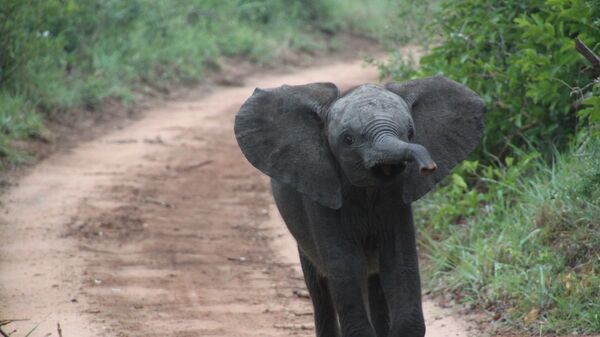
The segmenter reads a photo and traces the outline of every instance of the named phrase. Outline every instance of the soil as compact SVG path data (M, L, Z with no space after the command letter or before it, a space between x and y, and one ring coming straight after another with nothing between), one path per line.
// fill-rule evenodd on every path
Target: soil
M273 206L267 180L244 159L237 146L232 130L234 114L255 87L270 87L319 81L331 81L343 88L377 80L376 69L363 67L361 61L344 61L286 73L250 76L236 86L216 86L209 95L200 89L168 102L156 103L137 120L105 130L104 134L49 156L18 179L1 197L0 244L0 321L23 319L1 327L6 332L17 330L12 336L24 336L35 327L31 336L87 337L92 336L182 336L314 336L312 310L299 268L294 244ZM429 336L482 336L477 330L448 310L427 299L424 304Z

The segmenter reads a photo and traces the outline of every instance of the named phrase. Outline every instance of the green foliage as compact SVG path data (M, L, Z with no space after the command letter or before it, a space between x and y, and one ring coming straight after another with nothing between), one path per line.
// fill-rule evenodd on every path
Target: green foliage
M182 0L168 1L146 0L114 0L92 1L58 0L2 0L0 7L0 92L0 106L11 110L3 113L13 116L18 120L36 119L38 115L61 113L79 107L94 109L109 96L129 103L134 100L134 92L162 89L174 84L191 84L198 80L209 69L218 68L221 57L240 56L260 64L272 62L286 49L312 51L335 46L335 38L325 43L324 35L330 36L341 30L350 30L382 40L408 40L419 34L421 25L429 16L429 4L406 1L378 0L374 1L356 0L347 1L335 0L234 0L230 1L210 0ZM16 138L15 133L0 135L7 140L0 143L0 151L10 152L10 139ZM24 114L33 114L29 117L15 117Z
M18 152L10 146L12 139L22 139L38 135L39 131L43 128L42 118L26 100L23 96L16 96L0 92L0 168L4 167L3 161L7 161L13 163L20 163L25 162L30 158L26 155Z
M483 96L487 106L486 130L482 148L471 160L460 165L437 191L416 204L422 244L430 258L425 271L430 288L438 292L452 291L461 295L462 300L496 313L511 326L538 333L579 334L600 332L600 235L600 108L598 74L575 49L574 40L577 36L593 50L600 52L600 2L577 0L494 1L486 0L442 1L432 29L439 34L439 43L419 61L420 68L415 69L416 61L395 52L386 63L379 64L380 76L400 80L441 73L467 85Z
M39 114L32 111L33 107L28 105L23 96L10 96L0 92L0 134L10 136L19 139L29 137L35 135L42 125L42 120ZM13 112L24 107L28 110L18 114L13 114Z
M575 101L586 96L593 78L589 72L582 72L583 58L574 48L574 38L578 37L593 49L600 49L600 6L581 0L491 1L485 0L444 1L437 17L444 18L434 26L443 41L420 60L420 70L411 69L406 59L396 56L391 63L382 65L382 74L397 80L441 73L467 85L483 96L487 106L485 150L501 157L510 153L510 145L526 146L532 144L541 149L563 148L568 144L576 130L577 120L573 105Z
M588 128L578 134L579 138L577 142L581 143L586 141L586 138L593 138L600 137L600 79L596 79L592 89L588 96L582 101L583 108L578 111L578 116L587 122Z
M416 41L427 44L430 34L423 29L426 23L430 21L434 11L437 7L438 1L407 1L385 0L359 0L355 1L337 0L322 1L326 4L327 11L335 14L329 22L329 27L338 27L371 37L381 42L386 46L395 47L396 44L404 44Z
M128 102L133 101L134 91L148 87L159 89L175 84L186 84L196 82L207 69L214 68L222 56L242 56L259 63L271 63L284 49L312 50L324 47L325 41L316 34L333 16L338 23L344 21L329 1L255 0L251 1L185 0L168 1L140 0L123 1L119 0L89 1L61 0L2 0L0 7L0 105L4 121L11 120L10 125L2 124L0 152L10 153L10 139L27 137L41 127L39 115L64 112L75 107L95 108L109 96ZM331 31L340 27L328 25ZM25 128L26 132L16 131Z
M94 107L107 96L130 97L131 82L140 81L160 86L179 81L192 81L202 74L208 61L213 61L221 55L245 55L259 62L267 61L288 44L280 41L290 40L291 32L313 16L314 7L309 0L306 7L297 2L275 1L183 1L169 2L140 0L130 1L107 0L102 3L52 0L48 1L9 1L8 6L3 6L3 43L1 72L3 88L19 92L37 103L46 111L62 110L81 105Z
M557 155L553 167L546 164L537 152L507 158L501 166L481 166L476 162L469 162L440 189L417 204L417 219L422 237L421 242L429 257L425 272L429 287L437 292L459 291L463 296L463 301L474 303L498 314L510 324L535 332L553 332L561 334L600 332L600 303L594 299L600 298L600 235L600 188L600 142L596 139L573 153L565 156ZM463 175L469 177L467 186Z

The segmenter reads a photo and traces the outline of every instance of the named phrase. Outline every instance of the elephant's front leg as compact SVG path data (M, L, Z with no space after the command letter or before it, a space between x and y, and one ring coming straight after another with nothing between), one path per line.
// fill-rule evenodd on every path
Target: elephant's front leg
M390 308L390 319L391 323L389 337L423 337L425 333L425 327L422 309L420 280L419 273L414 224L412 218L412 211L410 205L405 205L396 220L386 228L387 233L384 237L380 254L380 272L383 290Z
M318 225L313 226L312 231L319 255L321 272L326 276L328 286L338 318L342 337L376 337L375 332L369 320L366 307L368 292L368 286L367 279L368 273L366 257L359 245L353 238L351 228L345 226L339 219L339 215L335 211L321 208L320 211L311 214L313 223Z
M313 304L316 336L319 337L339 337L337 319L327 281L322 275L319 275L318 271L310 260L305 256L303 252L299 249L300 260L306 284Z
M330 259L326 264L328 284L331 292L335 308L338 315L342 337L376 337L375 332L369 320L366 307L367 289L367 267L365 258L351 251L340 251L324 259Z

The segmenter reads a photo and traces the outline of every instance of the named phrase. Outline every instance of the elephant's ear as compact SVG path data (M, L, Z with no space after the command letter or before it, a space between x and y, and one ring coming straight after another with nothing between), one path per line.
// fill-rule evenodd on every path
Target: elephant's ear
M417 200L429 191L441 180L448 175L453 167L468 156L478 145L483 135L485 107L481 98L474 92L465 86L442 76L436 76L399 83L387 83L386 88L402 97L408 103L414 123L415 137L413 141L425 147L430 153L438 168L434 174L427 176L420 176L416 165L409 165L405 174L403 195L404 201L408 203Z
M324 206L335 209L341 208L341 185L334 158L324 135L324 124L320 116L339 95L339 89L332 83L315 83L306 85L286 86L270 89L256 89L251 97L243 104L236 117L234 130L239 146L250 163L267 175L280 182L288 185Z

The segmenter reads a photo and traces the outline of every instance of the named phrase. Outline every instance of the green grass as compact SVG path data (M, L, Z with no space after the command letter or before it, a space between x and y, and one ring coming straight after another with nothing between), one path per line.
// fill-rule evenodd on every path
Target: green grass
M130 104L134 102L135 92L158 91L174 85L194 85L211 70L217 68L224 57L243 57L259 64L271 64L286 50L310 52L340 47L334 35L342 31L351 31L385 41L407 41L414 37L425 19L428 5L416 5L409 1L378 0L374 1L356 0L252 0L178 0L174 1L134 0L77 1L73 0L4 0L0 10L0 108L4 123L0 138L0 153L5 164L13 164L19 153L11 144L17 139L25 139L41 130L45 116L60 114L80 108L98 109L108 97Z
M503 324L494 324L537 335L558 333L564 335L600 333L600 139L600 88L594 72L582 70L590 65L573 47L573 38L578 37L598 53L600 2L589 0L492 1L488 0L441 0L428 33L437 38L436 45L417 62L398 52L392 53L388 61L377 63L381 76L397 81L437 74L443 74L468 86L483 98L487 107L485 136L479 149L471 156L471 160L460 165L442 186L415 205L421 246L428 256L423 279L426 287L437 293L454 293L457 299L488 311Z
M467 162L448 180L447 184L416 204L416 218L422 235L421 242L429 258L424 273L427 287L437 293L452 292L459 294L462 301L497 313L509 325L535 333L579 334L600 332L600 223L600 140L595 139L565 155L556 153L554 162L548 165L535 150L528 154L522 153L516 161L509 157L502 166L482 166L476 162ZM461 176L471 176L470 185Z
M414 43L427 44L431 38L430 33L423 28L432 20L432 16L440 0L419 2L411 1L377 0L357 0L353 1L335 0L326 1L330 12L336 13L329 24L368 36L378 40L388 49L393 50L400 44Z
M12 145L13 140L18 139L25 139L37 135L43 128L43 120L40 114L36 112L34 108L23 96L4 93L0 92L0 168L4 168L5 163L18 164L28 162L31 158L26 154L15 149Z
M156 90L175 85L189 85L197 82L224 57L241 56L260 64L272 63L285 49L310 51L327 48L325 40L320 34L320 22L325 22L331 15L320 1L263 0L247 1L188 0L166 1L145 0L88 2L53 0L44 1L28 0L4 0L0 10L0 123L0 155L4 164L14 164L21 157L11 144L14 140L25 139L42 129L44 117L50 114L59 114L78 108L97 109L106 98L115 98L127 103L133 102L134 90Z

